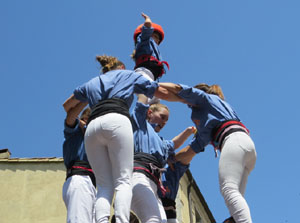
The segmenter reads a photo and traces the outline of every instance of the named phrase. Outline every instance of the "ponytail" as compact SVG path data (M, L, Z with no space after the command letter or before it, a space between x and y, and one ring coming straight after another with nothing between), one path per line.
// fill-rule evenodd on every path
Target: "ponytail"
M124 66L125 68L125 65L115 57L104 55L100 56L96 56L96 60L101 64L102 68L102 72L103 74L109 71L116 69L120 66Z
M204 83L200 83L202 84L199 84L193 87L199 89L209 94L213 94L218 96L223 100L225 100L225 98L221 88L219 85L212 85L210 86Z

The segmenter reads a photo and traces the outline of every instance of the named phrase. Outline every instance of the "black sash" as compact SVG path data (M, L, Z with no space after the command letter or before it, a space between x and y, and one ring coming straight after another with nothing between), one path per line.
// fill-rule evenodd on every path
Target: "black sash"
M74 161L72 166L69 168L67 170L66 180L70 177L74 175L85 175L89 176L94 186L96 187L96 181L95 176L91 168L91 167L87 161L80 160L78 161Z
M107 99L99 101L99 103L94 106L93 107L91 110L91 114L88 119L87 124L94 119L100 116L110 113L118 113L127 116L130 120L129 108L125 100L118 98L109 98L111 99Z

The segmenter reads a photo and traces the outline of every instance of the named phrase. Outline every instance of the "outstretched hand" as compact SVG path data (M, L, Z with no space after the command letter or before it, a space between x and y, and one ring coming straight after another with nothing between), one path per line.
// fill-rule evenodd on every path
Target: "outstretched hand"
M149 16L144 13L140 14L142 15L142 18L143 16L145 20L144 25L145 26L148 28L150 28L152 26L152 22Z

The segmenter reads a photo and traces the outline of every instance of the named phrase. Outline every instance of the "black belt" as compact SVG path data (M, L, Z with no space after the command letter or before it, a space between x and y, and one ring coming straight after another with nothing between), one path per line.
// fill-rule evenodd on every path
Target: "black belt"
M130 117L129 108L125 100L118 98L109 98L111 99L107 99L99 101L91 110L91 113L87 122L87 124L94 119L100 116L110 113L118 113L127 116L130 120Z
M134 156L134 165L133 172L139 172L144 174L156 184L158 188L165 197L165 195L166 191L161 181L161 174L165 169L159 165L159 162L158 162L156 157L150 154L144 153L135 153Z
M96 181L95 176L92 169L91 168L89 164L85 161L75 161L73 165L69 168L67 170L66 176L66 180L70 177L76 175L89 176L95 188L96 188Z

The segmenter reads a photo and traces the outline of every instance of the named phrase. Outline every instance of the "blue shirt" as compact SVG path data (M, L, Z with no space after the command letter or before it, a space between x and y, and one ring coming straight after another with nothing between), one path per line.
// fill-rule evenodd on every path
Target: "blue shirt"
M77 118L75 127L73 128L67 126L65 122L64 127L64 137L65 139L63 145L63 153L64 163L66 167L66 168L70 168L71 166L72 161L77 161L81 160L88 161L84 145L84 134L79 126L79 121Z
M167 171L163 173L162 178L162 180L163 184L167 191L164 197L167 198L171 199L174 201L175 201L178 191L179 187L179 183L181 178L187 170L189 167L189 165L185 165L180 162L173 163L174 171L168 166L167 169ZM158 196L163 197L161 193L158 194L160 195Z
M154 33L154 28L152 27L148 28L144 26L143 25L141 34L138 35L137 40L136 46L135 59L138 59L140 56L145 55L149 55L154 57L160 61L162 61L162 58L158 46L152 37L153 31Z
M78 87L74 90L74 94L75 98L83 102L88 102L91 108L95 105L101 100L112 98L119 98L125 100L129 108L131 105L134 97L134 93L140 94L144 94L148 97L152 98L158 86L157 82L150 81L140 74L134 72L129 70L113 70L98 76L94 78L82 85Z
M141 152L150 154L154 155L163 166L164 166L169 155L174 153L174 142L171 140L165 140L160 137L146 119L147 113L149 106L139 102L137 102L135 107L132 113L133 126L134 140L134 146L135 152Z
M196 153L204 151L205 146L207 146L211 142L212 138L211 134L214 128L222 122L228 120L234 119L240 121L237 115L231 106L226 102L216 95L208 94L203 91L199 89L190 87L185 85L180 85L183 89L177 94L182 98L194 106L191 106L192 111L191 118L195 124L197 129L197 133L195 138L191 141L190 145Z

